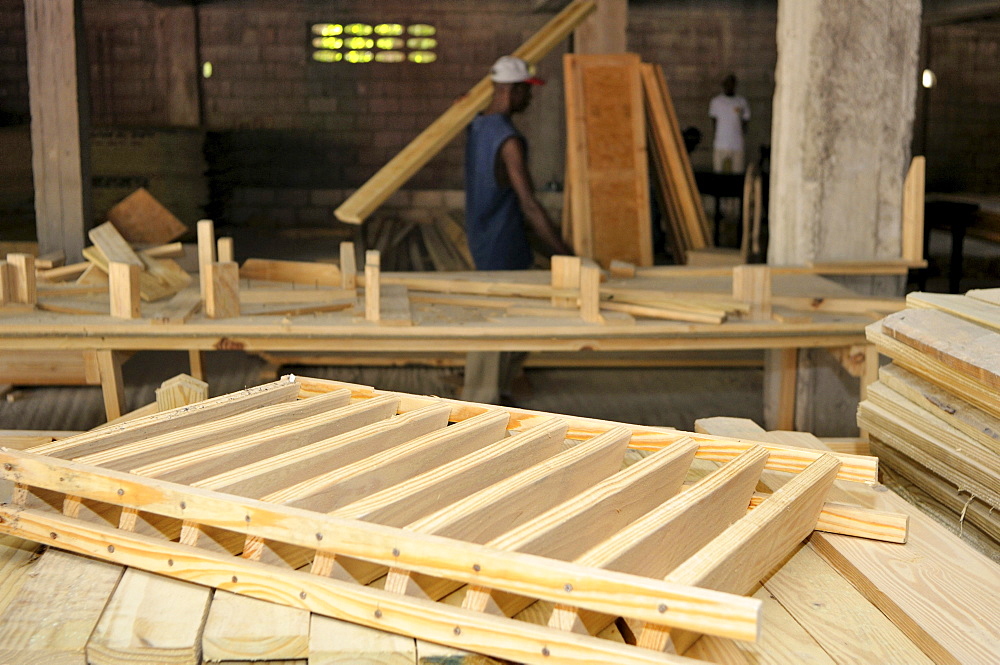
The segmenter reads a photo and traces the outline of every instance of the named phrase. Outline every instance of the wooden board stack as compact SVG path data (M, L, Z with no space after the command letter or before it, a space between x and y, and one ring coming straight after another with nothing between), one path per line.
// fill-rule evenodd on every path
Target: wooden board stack
M859 424L870 432L872 452L878 455L888 471L906 481L928 508L999 556L1000 552L1000 447L1000 289L986 289L959 295L912 293L907 298L908 308L868 327L867 336L893 363L880 369L879 381L868 388L867 398L859 407Z
M827 493L836 479L863 486L877 474L873 458L764 443L388 392L337 382L285 377L276 382L107 427L22 451L0 450L0 477L17 483L12 502L0 508L0 532L94 558L69 560L51 548L37 574L0 613L0 661L55 659L74 649L94 662L193 662L211 640L217 659L248 660L225 651L240 642L231 632L248 626L231 618L251 615L254 631L283 625L289 635L308 635L317 621L336 620L341 644L360 644L362 635L346 622L525 663L690 663L663 650L671 647L681 654L703 634L751 642L759 636L761 600L743 597L815 529L897 543L906 540L906 516L827 502ZM788 482L771 493L755 494L764 470L789 473ZM61 603L59 587L80 591L68 578L88 581L84 601ZM606 638L617 616L637 646ZM654 452L622 469L627 447ZM688 488L682 484L694 467L704 464ZM52 626L76 626L50 640ZM70 623L73 611L87 619Z

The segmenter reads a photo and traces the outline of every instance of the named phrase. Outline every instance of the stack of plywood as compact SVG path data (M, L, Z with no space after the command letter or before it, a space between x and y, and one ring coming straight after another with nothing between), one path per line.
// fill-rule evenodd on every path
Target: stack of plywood
M1000 411L1000 289L987 289L959 295L916 293L907 296L908 308L868 327L868 337L893 363L880 369L879 381L868 388L867 399L859 406L859 424L870 432L872 451L879 456L885 468L906 481L929 508L996 550L1000 547Z
M650 210L650 160L653 164L655 189L662 205L672 249L681 263L689 251L710 245L707 221L662 70L658 66L642 63L636 54L627 54L573 55L564 56L567 126L567 163L563 234L578 255L594 259L606 267L613 260L624 260L640 266L652 265L653 255Z

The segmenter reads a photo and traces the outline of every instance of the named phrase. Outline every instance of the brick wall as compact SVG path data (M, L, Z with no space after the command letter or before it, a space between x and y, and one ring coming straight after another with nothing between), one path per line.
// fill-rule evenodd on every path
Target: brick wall
M738 80L737 93L747 98L752 116L747 129L746 156L747 162L758 159L760 146L770 144L771 115L776 57L777 0L712 0L698 3L682 0L632 0L629 10L628 49L641 55L645 61L657 63L663 67L681 128L695 126L702 132L702 141L691 157L696 168L710 168L712 159L712 124L707 112L710 99L721 92L721 81L729 73L734 73Z
M928 65L937 76L937 85L924 93L925 126L915 128L915 134L924 131L927 159L927 186L930 191L966 191L995 194L1000 187L1000 122L1000 32L1000 22L992 21L934 27L930 30L929 57Z

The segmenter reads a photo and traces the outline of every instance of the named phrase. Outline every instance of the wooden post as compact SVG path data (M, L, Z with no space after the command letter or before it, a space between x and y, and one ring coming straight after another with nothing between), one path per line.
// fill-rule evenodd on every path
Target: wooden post
M754 320L767 320L771 318L771 275L770 268L765 265L742 265L733 267L733 298L750 304L749 319Z
M12 301L16 303L27 304L35 304L37 298L36 293L36 279L34 263L34 257L29 254L13 253L8 255L9 271L11 278L10 288Z
M580 280L581 261L580 257L556 255L551 258L551 286L556 289L568 289L580 287ZM555 307L572 308L577 306L576 298L569 297L553 296L550 303Z
M109 350L97 350L97 359L107 418L110 421L120 417L125 411L125 394L121 371L122 357L120 352Z
M216 261L216 248L214 232L214 223L209 219L197 221L198 258L201 294L202 300L206 301L210 283L207 273L209 270L208 266Z
M368 250L366 253L365 276L365 316L366 320L377 322L380 321L380 253L378 250Z
M223 263L235 261L234 248L234 242L232 237L222 237L217 240L217 261Z
M196 349L193 349L188 351L189 357L189 371L191 376L202 381L205 378L203 365L202 352Z
M342 242L340 245L340 256L341 288L348 290L356 289L356 276L357 271L355 250L354 243L350 242Z
M239 290L239 266L234 262L214 262L207 265L203 276L207 281L207 289L204 303L206 316L215 319L239 317L240 313Z
M580 54L624 53L627 49L628 4L627 0L596 0L596 10L575 29L573 42L574 52Z
M601 324L604 320L600 313L600 268L593 262L588 260L580 266L580 312L584 321Z
M117 262L112 262L109 266L110 313L112 317L126 319L135 319L140 317L140 303L139 280L140 269L136 266L129 264Z
M902 242L901 255L904 260L912 262L918 262L924 260L924 210L926 161L924 156L914 156L904 181L903 194L902 223Z
M24 0L29 92L31 119L32 157L37 237L41 254L62 249L70 262L80 261L85 241L85 231L91 217L90 163L87 137L89 133L89 103L87 95L88 72L81 16L82 0Z
M12 288L11 265L6 261L0 261L0 306L13 302Z

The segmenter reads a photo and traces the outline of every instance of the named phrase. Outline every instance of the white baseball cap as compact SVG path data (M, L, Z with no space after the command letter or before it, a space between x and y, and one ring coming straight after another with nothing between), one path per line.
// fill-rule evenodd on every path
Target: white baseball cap
M491 80L495 83L508 84L525 82L534 85L543 85L545 81L532 75L532 69L527 62L518 57L505 55L499 58L492 67L490 72Z

